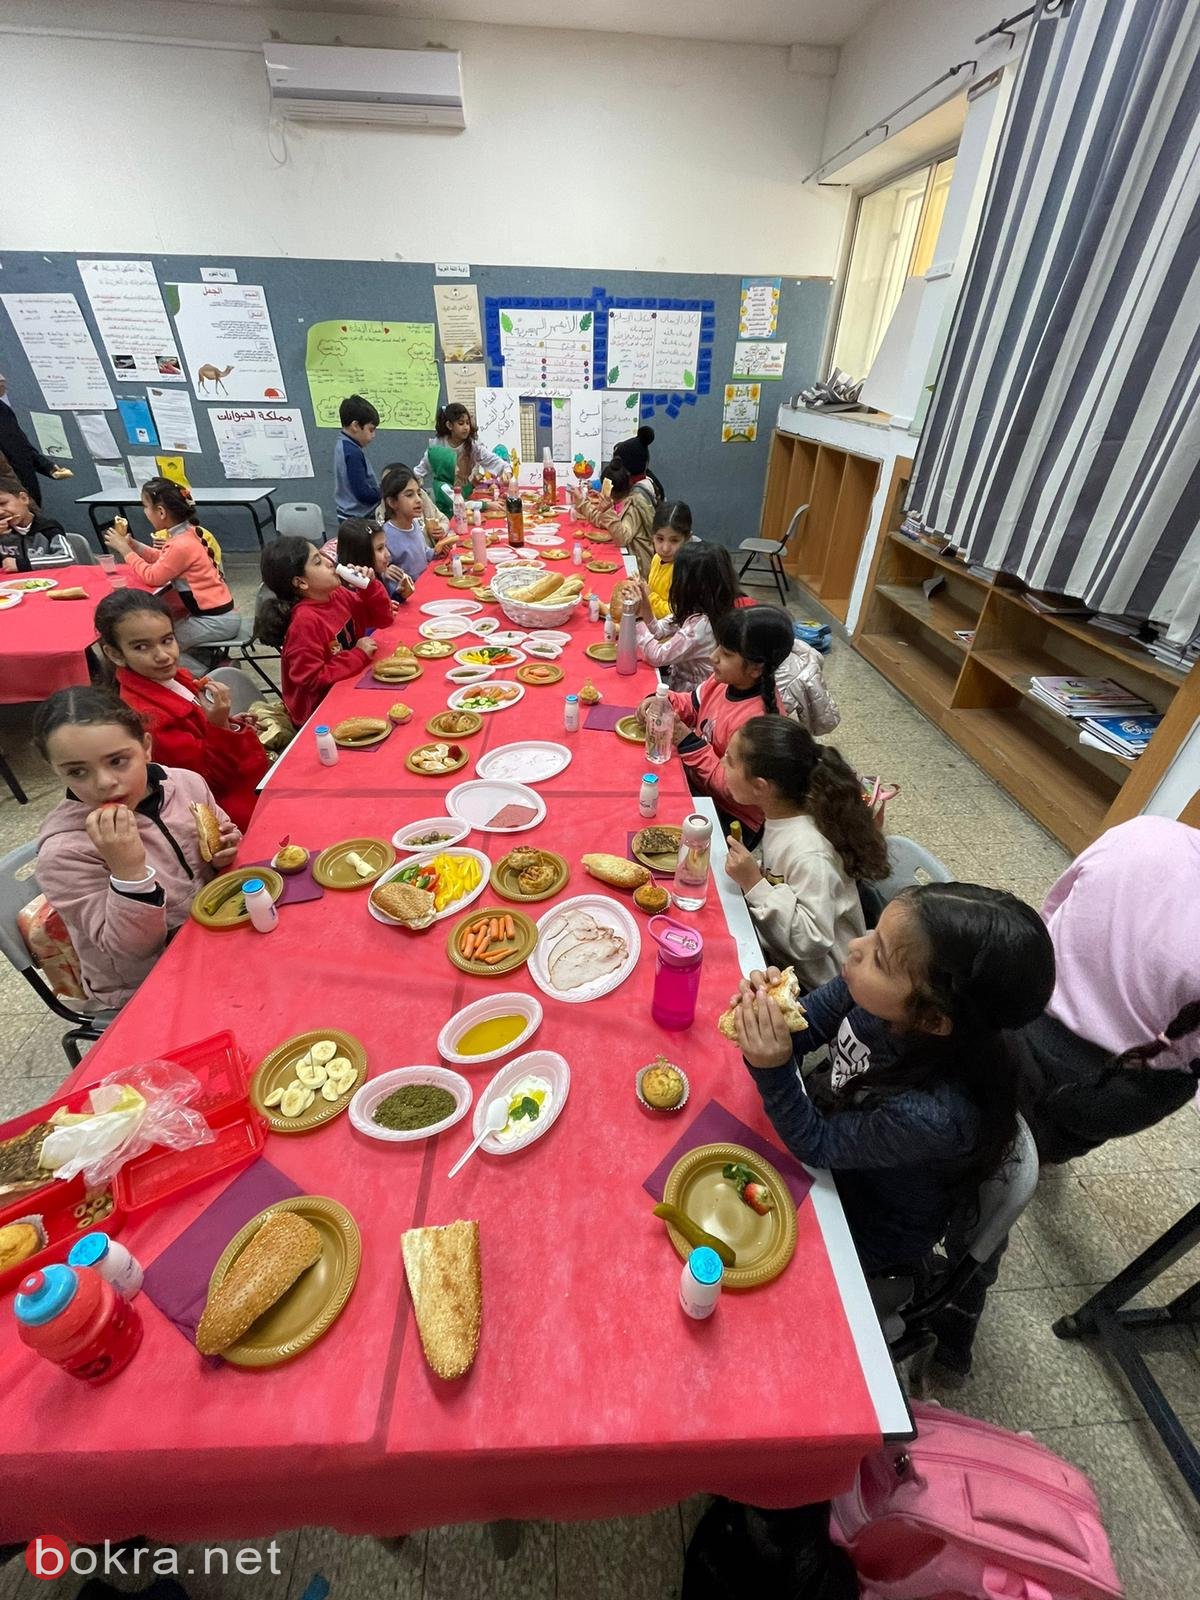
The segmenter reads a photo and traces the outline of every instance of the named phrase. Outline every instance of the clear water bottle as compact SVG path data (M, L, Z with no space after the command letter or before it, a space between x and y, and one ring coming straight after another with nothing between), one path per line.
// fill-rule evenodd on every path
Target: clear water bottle
M645 718L645 752L648 763L659 765L669 763L673 748L674 715L669 699L669 689L667 684L663 683L658 686L653 703L647 707Z
M712 824L705 816L693 812L685 818L682 828L678 859L672 892L675 904L682 910L693 911L701 909L706 903L709 880Z

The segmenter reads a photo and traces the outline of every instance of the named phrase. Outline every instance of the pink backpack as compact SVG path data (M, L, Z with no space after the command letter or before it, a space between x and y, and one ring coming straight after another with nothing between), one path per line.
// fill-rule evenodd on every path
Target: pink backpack
M1093 1489L1085 1476L1035 1440L935 1406L912 1404L918 1435L910 1444L890 1444L862 1461L854 1488L832 1500L830 1533L834 1542L848 1550L858 1573L862 1600L1106 1600L1123 1595Z

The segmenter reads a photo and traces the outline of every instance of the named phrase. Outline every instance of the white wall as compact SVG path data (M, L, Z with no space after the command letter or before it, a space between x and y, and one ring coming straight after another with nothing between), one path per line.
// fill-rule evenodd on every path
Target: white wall
M1006 13L1003 0L882 0L858 30L842 47L822 142L822 160L827 160L862 132L959 62L980 58L996 48L975 46L974 39L1023 6L1009 5ZM918 117L965 86L973 75L963 72L906 112L895 127Z
M833 272L846 200L839 191L801 190L800 180L818 161L830 81L789 70L787 50L601 34L118 0L6 0L0 18L5 128L30 140L30 159L7 162L0 244L10 249L87 250L487 262L629 269L829 276ZM260 45L272 29L289 41L420 48L431 41L463 51L468 127L460 134L288 124L283 164L278 127L268 143L268 96ZM100 41L86 35L106 31L205 41L221 48Z

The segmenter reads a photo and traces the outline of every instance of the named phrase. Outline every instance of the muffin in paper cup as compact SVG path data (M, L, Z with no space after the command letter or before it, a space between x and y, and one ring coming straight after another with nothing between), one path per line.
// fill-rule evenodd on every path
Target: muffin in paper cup
M660 1056L637 1071L635 1082L635 1090L640 1104L649 1111L662 1115L670 1115L681 1111L687 1103L690 1096L690 1085L687 1075L681 1067ZM679 1075L683 1085L683 1092L678 1102L670 1106L656 1106L643 1095L642 1084L644 1076L649 1072L662 1067L669 1067Z

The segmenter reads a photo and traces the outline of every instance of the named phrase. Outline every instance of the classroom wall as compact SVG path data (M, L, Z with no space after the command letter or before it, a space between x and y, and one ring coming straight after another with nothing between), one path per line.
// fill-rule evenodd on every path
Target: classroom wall
M7 0L0 14L5 126L28 136L28 157L6 163L2 243L8 249L263 256L400 261L456 260L674 272L831 275L847 199L839 191L799 187L818 159L831 79L790 70L787 49L367 16L118 0ZM272 32L288 41L419 48L433 42L462 51L468 127L462 132L270 124L261 44ZM140 36L148 42L103 41L105 31Z
M982 59L993 47L975 45L975 38L992 28L1006 15L1024 8L1010 5L1006 13L1001 0L883 0L841 49L821 143L823 162L958 62ZM964 72L929 94L892 121L891 132L907 125L964 87L974 74Z

